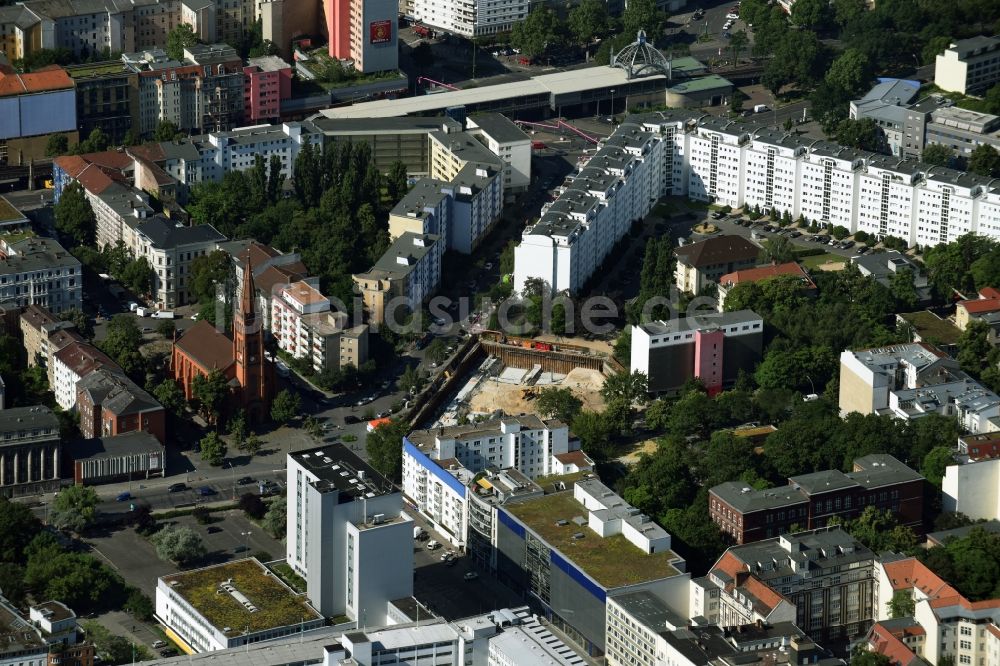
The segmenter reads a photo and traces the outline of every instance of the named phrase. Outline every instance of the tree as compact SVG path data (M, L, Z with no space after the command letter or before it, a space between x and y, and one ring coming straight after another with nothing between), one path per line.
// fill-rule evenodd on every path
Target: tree
M156 326L156 332L168 340L172 340L176 331L176 324L170 320L163 320Z
M96 232L96 219L92 208L81 185L76 180L64 188L60 197L53 210L56 229L62 234L70 237L75 245L84 246L93 246Z
M742 112L744 103L750 98L740 89L735 88L730 100L730 111L737 113Z
M398 202L409 189L407 166L401 161L397 160L392 163L386 178L386 185L388 197L391 202Z
M62 321L68 321L72 323L80 335L89 340L93 340L94 334L93 325L89 316L80 309L74 308L69 310L65 310L57 316Z
M890 290L897 303L898 308L905 311L911 311L917 304L919 297L914 282L914 275L912 269L908 268L902 268L893 273L890 279Z
M996 178L1000 177L1000 153L995 148L988 144L983 143L976 147L968 158L968 171L985 177Z
M169 412L174 415L180 417L184 412L186 404L183 392L176 382L171 379L164 379L161 383L157 385L152 392L157 401Z
M125 610L129 612L137 619L144 622L151 621L154 617L155 609L153 604L149 597L136 588L129 588L125 608Z
M928 453L923 459L920 470L922 474L929 483L939 488L941 487L947 466L956 464L954 458L954 453L951 447L945 446L937 446Z
M525 19L516 23L511 32L511 43L518 47L525 56L534 57L541 55L561 42L565 28L559 20L555 12L543 4L535 6Z
M200 440L200 452L201 460L207 462L212 466L218 467L222 465L227 451L227 447L224 441L214 430Z
M749 38L745 30L739 30L731 35L729 42L729 49L732 54L734 65L739 63L740 54L744 52L749 45Z
M123 271L117 276L125 287L137 295L147 295L153 292L156 276L155 272L146 257L140 257L128 263Z
M831 11L830 3L826 0L797 0L792 7L791 16L792 22L801 27L815 31L824 31L829 27L833 17Z
M101 349L116 362L126 373L134 378L140 377L144 370L144 361L139 351L143 338L135 318L126 314L120 314L112 318L107 327L105 338L100 344Z
M425 357L433 363L442 363L447 357L447 345L442 338L435 338L427 347L425 351Z
M251 433L244 443L242 451L243 450L251 456L256 455L261 449L263 445L262 441L255 433Z
M45 152L46 156L50 157L54 157L66 154L69 150L68 139L65 134L51 134L47 140Z
M551 388L542 391L536 402L536 410L542 415L549 418L556 418L566 424L571 424L582 409L583 402L568 388Z
M138 129L133 127L128 130L124 136L123 141L124 146L135 146L141 144L141 137L139 133Z
M570 30L578 43L585 45L590 43L596 38L605 37L610 23L606 4L600 0L582 0L577 6L570 10L567 21Z
M849 48L833 61L825 77L826 81L840 88L852 97L867 90L872 79L871 64L868 58L858 50Z
M398 381L398 385L400 389L408 393L414 393L418 392L426 382L426 378L424 377L422 372L418 370L415 366L408 365L404 370Z
M232 438L234 443L238 449L243 450L247 440L248 434L248 428L245 411L240 408L233 417L229 419L228 428L228 433Z
M1000 248L993 250L973 261L969 268L969 273L973 281L974 286L977 290L991 286L1000 285Z
M202 541L201 536L188 527L168 527L162 529L153 536L151 540L159 557L181 566L185 565L204 557L207 551Z
M837 142L845 146L873 152L885 152L885 137L880 127L870 118L863 118L858 120L848 119L841 121L837 128L835 137Z
M603 413L587 410L581 410L571 423L571 429L580 439L581 447L589 456L598 461L608 460L613 454L614 448L611 441L614 427L610 420Z
M891 666L892 660L886 655L868 650L864 645L860 644L854 648L850 658L850 666Z
M939 166L949 166L954 158L954 152L949 146L942 144L930 144L924 148L920 156L921 161L927 164Z
M276 154L272 154L269 160L268 167L268 173L266 185L266 195L268 203L272 204L277 202L281 196L283 183L285 179L283 173L283 165L281 156Z
M406 420L384 422L367 435L366 448L371 465L380 473L395 483L399 482L401 470L402 448L402 440L410 430Z
M264 517L261 522L262 526L272 537L280 539L285 537L287 516L287 506L285 497L279 497L271 503Z
M97 517L97 507L99 499L95 490L91 487L79 486L74 485L64 489L56 495L49 513L49 523L60 529L67 529L79 533L94 523Z
M171 59L181 61L184 59L184 49L194 45L199 41L190 24L181 23L169 32L167 36L166 53Z
M762 248L760 254L760 261L763 263L771 263L780 264L790 262L795 260L795 248L793 244L787 236L775 236L765 240L762 244Z
M192 396L197 402L203 417L210 423L215 423L218 418L222 404L229 392L228 381L223 373L217 369L213 369L207 376L199 374L194 377L191 388Z
M41 522L32 514L30 509L24 504L11 501L5 497L0 497L0 562L8 563L23 562L25 549L34 537L42 528ZM0 587L4 592L5 588Z
M640 30L644 31L650 43L655 45L662 35L667 21L667 14L662 11L654 0L631 0L622 15L622 31L625 37L630 40L638 34Z
M244 493L239 500L239 507L247 517L257 520L263 519L267 512L267 507L259 496L253 493Z
M630 373L622 372L616 373L607 377L601 389L601 394L605 401L610 402L618 399L630 405L644 399L648 391L648 380L646 374L636 370Z
M110 143L109 137L98 127L93 129L86 139L78 143L71 151L75 154L83 154L103 151L107 149Z
M838 364L830 349L816 346L811 347L805 346L798 348L784 349L776 347L771 347L755 371L755 380L760 388L785 388L796 389L816 393L816 380L831 376Z
M197 257L191 263L188 281L190 290L200 304L215 303L218 287L226 287L227 283L231 281L233 268L230 255L222 250L217 250L208 254Z
M153 140L159 142L169 142L179 137L183 137L184 134L175 123L169 120L160 120L155 128L153 136ZM187 27L183 24L177 28Z
M301 407L301 400L299 395L287 389L283 389L276 396L273 402L271 412L271 416L274 421L280 425L286 425L293 419L299 415Z

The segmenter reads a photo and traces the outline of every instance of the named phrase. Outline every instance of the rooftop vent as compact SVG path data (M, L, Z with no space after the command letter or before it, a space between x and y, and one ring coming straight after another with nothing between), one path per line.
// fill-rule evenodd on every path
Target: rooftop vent
M565 519L560 519L556 521L556 525L559 526L567 526L569 523L569 521Z
M572 539L577 540L583 539L585 535L581 532L577 532L572 535Z

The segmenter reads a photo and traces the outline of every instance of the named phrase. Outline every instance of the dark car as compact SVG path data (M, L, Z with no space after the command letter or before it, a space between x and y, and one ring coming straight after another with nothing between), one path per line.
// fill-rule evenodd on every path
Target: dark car
M201 496L209 496L216 495L218 491L206 486L204 486L199 488L197 492Z
M129 491L125 491L117 495L116 501L121 502L127 501L133 498Z
M361 421L358 417L351 415L346 415L344 418L344 423L348 425L353 424L359 423Z
M255 479L249 476L245 476L238 479L237 484L242 486L251 484L255 482Z
M233 553L241 553L246 551L250 549L245 545L239 545L233 548Z
M173 657L179 654L177 648L166 648L159 651L160 657Z
M797 231L793 231L788 235L792 238L798 238L803 235L802 234L801 232Z
M209 534L214 534L219 533L223 531L221 527L215 526L210 526L206 528L206 532Z
M189 487L185 484L187 483L180 482L172 484L168 487L168 492L171 493L180 492L185 490Z

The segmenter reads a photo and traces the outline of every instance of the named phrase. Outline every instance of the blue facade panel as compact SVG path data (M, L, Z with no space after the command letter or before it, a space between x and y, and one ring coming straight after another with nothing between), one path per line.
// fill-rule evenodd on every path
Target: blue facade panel
M440 480L448 487L460 496L464 498L466 494L466 490L465 486L414 445L404 436L403 443L404 453L409 455L432 474Z
M524 540L526 531L524 526L502 509L498 509L497 512L499 521L514 533Z
M568 560L563 557L556 551L550 549L550 556L552 564L569 576L573 580L595 597L603 605L606 601L606 594L605 590L587 576Z

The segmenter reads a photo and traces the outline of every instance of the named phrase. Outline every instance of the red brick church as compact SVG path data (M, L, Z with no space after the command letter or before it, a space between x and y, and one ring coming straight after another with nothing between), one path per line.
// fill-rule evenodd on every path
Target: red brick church
M193 396L192 383L197 375L207 375L217 368L229 381L232 399L222 408L223 413L231 413L242 407L250 424L258 424L269 420L275 384L274 364L264 355L262 318L255 312L254 298L255 288L251 270L244 270L242 287L233 316L233 330L231 339L207 321L200 321L173 343L171 365L173 379L181 384L186 399L191 400Z

